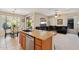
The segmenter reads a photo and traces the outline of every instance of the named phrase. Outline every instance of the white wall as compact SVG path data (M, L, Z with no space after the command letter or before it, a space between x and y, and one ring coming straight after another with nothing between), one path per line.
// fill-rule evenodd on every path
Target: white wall
M67 20L65 15L63 15L61 16L56 18L53 16L49 17L48 20L50 21L50 25L55 26L67 26ZM57 23L57 19L63 19L63 24L62 25L58 25Z
M40 18L45 18L47 25L49 24L47 23L48 21L47 17L44 15L39 13L35 13L35 20L34 21L35 27L38 26L40 26Z

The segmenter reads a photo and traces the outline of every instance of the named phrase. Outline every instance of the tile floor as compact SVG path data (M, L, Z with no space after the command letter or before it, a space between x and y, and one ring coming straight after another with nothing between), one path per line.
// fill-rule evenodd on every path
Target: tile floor
M54 36L53 40L54 38L55 48L57 50L79 50L79 39L78 35L74 34L66 33L68 34L58 34L55 36Z
M53 37L55 45L56 50L79 50L79 37L77 35L71 34L67 34L65 35L61 34L57 34L57 35ZM0 37L0 50L22 50L22 48L20 46L19 41L19 37L11 38L12 37L8 35L5 39L4 35L3 37Z
M12 37L8 35L5 39L5 37L0 37L0 50L22 50L19 44L19 40L18 37L12 38L10 38Z

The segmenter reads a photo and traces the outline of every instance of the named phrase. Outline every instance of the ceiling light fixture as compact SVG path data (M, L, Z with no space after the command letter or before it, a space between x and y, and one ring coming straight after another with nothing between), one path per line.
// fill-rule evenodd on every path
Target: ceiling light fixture
M60 15L61 17L61 11L56 10L55 13L55 18L59 17Z
M55 18L59 17L58 16L57 11L55 11Z
M58 16L58 10L55 10L55 18L59 17Z

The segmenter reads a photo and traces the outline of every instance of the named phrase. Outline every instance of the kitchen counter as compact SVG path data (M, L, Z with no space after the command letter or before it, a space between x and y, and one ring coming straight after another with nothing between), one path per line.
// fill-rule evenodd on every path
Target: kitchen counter
M21 31L27 34L28 35L38 38L42 40L45 40L50 37L56 34L56 32L49 31L39 30L34 30L31 32L29 32Z
M55 35L56 35L56 32L53 32L53 31L33 30L32 32L21 31L21 33L24 33L25 35L28 35L34 38L34 50L51 50L51 49L54 49L54 44L53 44L53 40L52 37ZM22 39L21 40L23 41ZM26 41L24 40L24 41ZM24 45L24 46L26 46ZM26 39L27 40L27 39ZM24 44L24 43L23 43Z

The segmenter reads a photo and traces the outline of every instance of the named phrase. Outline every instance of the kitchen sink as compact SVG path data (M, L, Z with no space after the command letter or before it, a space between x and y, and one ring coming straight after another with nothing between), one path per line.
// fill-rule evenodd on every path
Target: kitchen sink
M33 30L22 30L26 32L31 32Z

